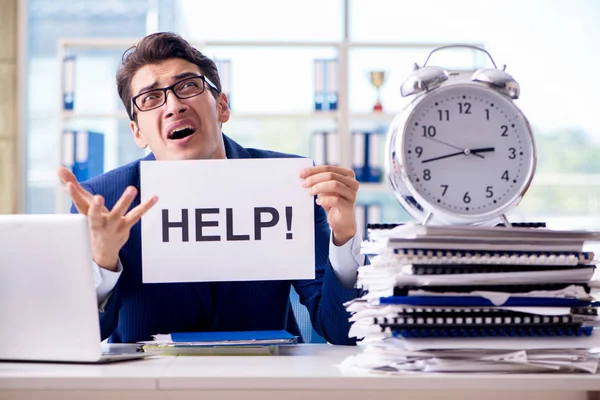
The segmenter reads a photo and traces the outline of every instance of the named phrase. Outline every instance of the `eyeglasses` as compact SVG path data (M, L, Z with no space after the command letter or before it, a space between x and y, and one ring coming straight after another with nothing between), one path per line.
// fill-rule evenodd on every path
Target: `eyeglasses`
M219 94L217 87L206 76L199 75L181 80L168 87L149 90L132 97L131 117L133 120L135 115L134 106L141 112L149 111L160 107L166 103L167 95L168 90L172 90L176 97L180 99L185 99L197 96L204 92L206 83Z

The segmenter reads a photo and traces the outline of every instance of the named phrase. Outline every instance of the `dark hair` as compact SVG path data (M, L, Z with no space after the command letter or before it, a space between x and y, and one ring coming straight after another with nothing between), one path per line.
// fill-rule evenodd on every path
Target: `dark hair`
M123 54L122 61L116 76L118 93L131 119L133 119L133 110L131 110L131 82L134 75L141 67L150 64L156 64L171 58L181 58L190 62L198 66L207 78L216 85L218 92L212 91L215 98L221 90L221 84L215 62L190 45L189 43L177 34L170 32L162 32L149 35L143 38L137 45L130 48Z

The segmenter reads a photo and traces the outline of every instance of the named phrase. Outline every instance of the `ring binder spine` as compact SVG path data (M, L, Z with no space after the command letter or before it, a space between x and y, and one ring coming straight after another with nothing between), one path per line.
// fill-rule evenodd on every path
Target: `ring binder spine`
M476 326L463 328L449 327L425 328L406 328L396 329L389 327L382 328L383 330L389 329L394 337L415 338L422 338L433 337L442 338L446 337L450 338L463 337L495 337L499 336L503 337L548 336L552 337L557 336L591 336L593 327L574 327L576 326L554 327L550 326L544 327L507 327L503 326L489 327L484 327Z
M594 253L590 252L524 252L520 251L506 252L475 251L469 250L446 250L414 249L393 249L391 253L381 257L383 262L387 259L394 264L402 263L409 264L487 264L510 265L566 265L589 264L594 260Z

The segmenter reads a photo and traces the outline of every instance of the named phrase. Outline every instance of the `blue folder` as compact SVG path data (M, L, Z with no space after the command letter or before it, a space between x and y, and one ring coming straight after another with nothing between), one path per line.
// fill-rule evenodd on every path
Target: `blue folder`
M262 346L271 345L296 344L298 338L284 330L268 330L266 331L237 331L215 332L183 332L170 334L172 343L194 343L198 345L206 344L209 345L264 345Z
M390 296L380 298L380 304L396 304L426 306L448 306L450 307L463 306L467 307L472 306L478 307L487 306L495 306L491 301L483 297L463 296ZM571 298L548 298L540 297L536 298L528 297L509 297L502 306L519 307L528 307L532 306L549 307L585 307L593 304L589 301L583 301Z

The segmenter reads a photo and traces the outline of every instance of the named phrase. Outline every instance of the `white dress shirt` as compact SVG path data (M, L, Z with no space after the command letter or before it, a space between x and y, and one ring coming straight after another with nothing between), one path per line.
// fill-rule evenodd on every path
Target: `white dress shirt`
M362 241L362 237L358 231L348 242L341 246L336 246L333 242L332 233L330 236L330 241L329 258L333 269L336 276L343 286L347 288L355 287L356 281L356 276L358 267L364 265L365 257L360 254L360 245ZM95 285L96 289L98 304L102 304L106 300L113 290L122 272L123 268L119 258L116 272L110 271L100 267L94 262L93 264Z

